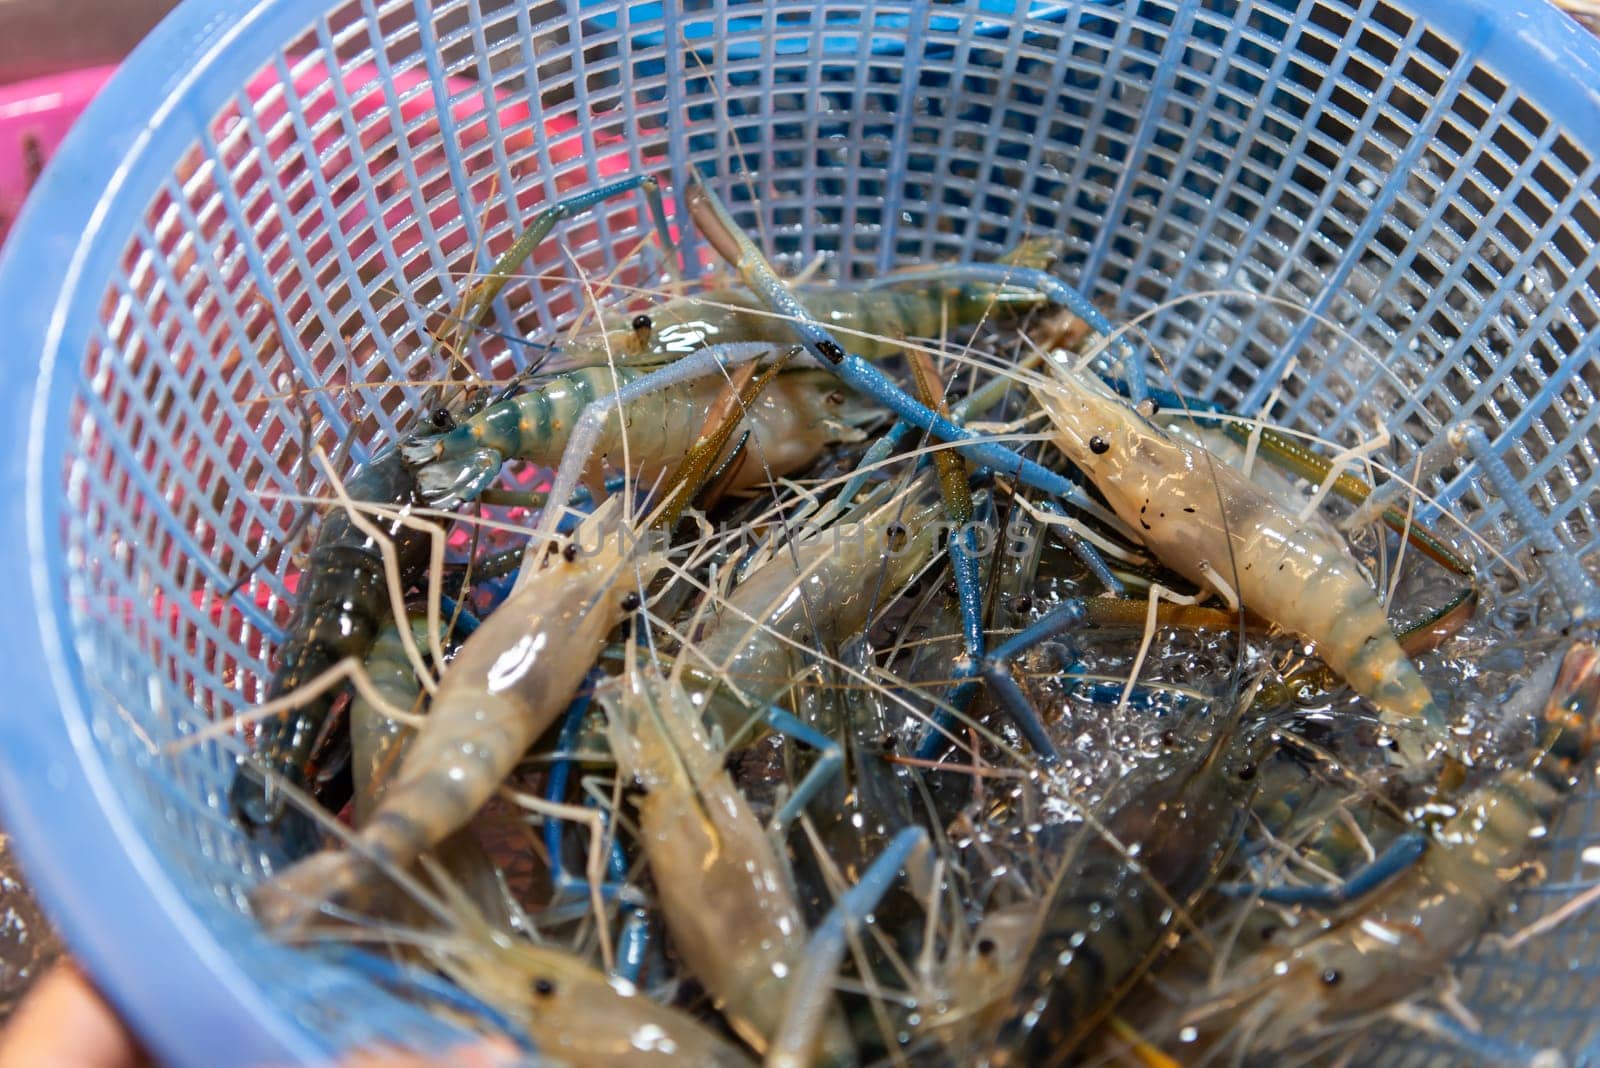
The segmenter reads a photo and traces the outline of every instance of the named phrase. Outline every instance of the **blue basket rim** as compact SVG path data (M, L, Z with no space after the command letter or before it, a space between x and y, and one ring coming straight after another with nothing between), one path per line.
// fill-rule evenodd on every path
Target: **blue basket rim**
M208 88L217 102L239 87L238 71L252 72L335 3L330 0L190 0L173 11L130 55L63 142L14 228L0 264L0 292L11 296L4 398L13 449L0 465L0 536L12 551L0 555L0 583L14 592L0 618L0 646L9 652L13 712L0 719L0 804L32 883L70 946L160 1060L170 1063L204 1064L323 1060L335 1052L303 1024L260 1010L259 986L197 914L118 803L111 776L91 734L85 683L49 578L64 566L60 543L52 538L62 506L39 460L63 454L66 421L55 416L77 388L77 368L57 366L63 354L76 361L86 349L88 327L105 289L75 290L77 280L109 278L126 237L101 231L119 209L142 212L165 175L137 165L147 155L187 148L216 111L184 107L189 94ZM1478 39L1477 61L1508 77L1585 145L1600 152L1600 41L1544 0L1405 0L1404 6L1455 41ZM975 0L968 5L994 19L995 3ZM1061 5L1038 0L1032 6L1057 10Z
M92 315L96 300L71 287L81 278L109 278L125 238L102 239L101 228L119 204L143 213L159 175L140 190L130 180L138 154L170 146L174 159L209 118L182 110L183 95L207 74L238 69L266 51L263 42L288 40L326 6L318 0L233 0L180 5L135 49L69 132L18 219L0 266L0 292L39 294L19 301L7 366L15 389L5 392L14 453L0 471L0 534L13 549L0 560L0 581L15 594L12 609L0 614L0 646L8 650L14 695L28 695L32 714L0 717L0 802L30 882L71 949L158 1060L175 1064L252 1063L325 1060L337 1051L293 1019L259 1012L259 985L194 909L123 809L86 714L88 695L66 624L45 581L64 564L58 538L59 493L45 494L42 456L61 456L66 421L51 417L76 389L77 369L56 374L59 355L81 360L88 333L72 316Z

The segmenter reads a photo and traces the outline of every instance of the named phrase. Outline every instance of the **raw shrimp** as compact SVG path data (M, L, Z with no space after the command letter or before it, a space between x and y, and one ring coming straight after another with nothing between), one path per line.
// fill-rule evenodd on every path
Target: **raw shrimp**
M288 697L347 658L362 659L393 612L379 544L355 523L343 508L326 515L300 575L296 609L277 654L278 664L267 691L268 701ZM237 772L229 794L234 815L250 830L275 826L284 812L284 795L269 785L278 777L297 787L306 784L306 767L314 745L341 693L333 689L306 700L291 714L270 719L258 726L254 754ZM388 450L357 471L345 484L347 494L356 502L377 504L399 511L422 503L414 477L396 450ZM418 581L426 567L430 535L414 526L373 520L393 547L402 588Z
M522 395L490 406L443 435L415 440L401 447L407 462L415 466L422 493L432 502L449 505L473 497L496 478L504 461L514 458L554 467L562 458L573 430L588 405L648 373L647 369L601 367L565 373ZM870 409L826 372L805 370L781 373L748 408L745 425L752 433L754 454L764 462L742 464L726 490L742 490L803 467L829 444L861 440L860 424L871 418ZM705 414L728 384L720 375L707 375L655 392L627 406L620 421L614 406L608 410L589 463L589 482L597 492L604 463L620 465L626 455L634 481L646 486L680 460L699 435Z
M352 800L354 825L360 827L368 823L399 754L413 733L412 729L357 694L352 700L349 717L354 790ZM415 670L400 638L398 625L392 620L378 636L364 663L364 669L373 688L391 708L411 712L423 691ZM427 622L424 617L414 616L407 620L418 648L428 648Z
M348 709L351 753L353 827L365 827L377 807L393 771L415 733L412 727L399 721L358 693ZM498 871L470 828L463 828L443 839L431 852L493 925L510 930L515 905L508 901ZM389 708L412 713L422 703L423 689L399 636L398 625L392 621L380 634L363 666L372 688ZM396 893L384 902L382 912L404 914L416 911L416 904ZM412 615L407 622L419 648L429 644L425 617Z
M1435 828L1423 859L1330 928L1309 924L1299 941L1291 933L1279 935L1279 945L1253 957L1229 976L1220 990L1188 1013L1182 1022L1211 1036L1223 1051L1271 1053L1412 996L1438 976L1453 957L1484 929L1493 910L1506 898L1533 841L1547 832L1560 801L1570 792L1592 748L1600 707L1600 647L1582 641L1569 647L1543 713L1545 739L1526 764L1499 773L1455 803L1455 812Z
M676 949L734 1031L761 1054L783 1023L786 988L806 949L807 934L784 865L704 729L699 712L678 679L638 665L631 649L629 671L599 689L596 697L606 708L612 749L620 769L646 789L639 803L640 842L654 879L658 901ZM818 1054L831 1062L852 1058L852 1044L837 1012L819 1040Z
M539 1053L551 1063L579 1065L695 1065L732 1066L751 1064L748 1058L735 1047L687 1015L654 1002L626 980L605 975L571 954L519 940L499 932L494 932L458 954L433 953L434 960L459 986L517 1020L535 1041Z
M999 311L1019 311L1043 306L1042 296L1021 286L924 283L902 289L864 289L833 285L801 286L796 293L820 321L850 338L852 350L870 360L894 355L904 349L903 339L940 336L948 327L973 324ZM672 299L630 319L608 320L604 334L581 335L562 347L563 363L581 367L618 363L634 366L658 365L689 354L705 346L735 341L786 345L792 342L792 328L746 289L716 288L691 296Z
M459 889L447 890L446 901L453 931L428 934L417 940L424 956L465 991L514 1020L532 1038L541 1062L603 1066L746 1065L750 1063L740 1050L683 1013L654 1002L629 981L601 973L576 956L553 946L535 944L487 924Z
M1064 1061L1160 953L1178 917L1208 888L1242 826L1240 808L1253 790L1254 765L1262 740L1260 733L1238 725L1239 709L1195 760L1121 802L1101 828L1090 829L1081 848L1063 859L1037 917L1014 996L1012 1014L1002 1029L992 1059L996 1065L1058 1063Z
M858 632L872 615L929 562L945 525L935 476L930 472L919 475L905 492L889 494L862 505L827 530L806 530L798 545L775 545L771 558L752 570L724 599L715 618L695 642L691 671L709 665L710 672L747 696L756 707L763 707L795 681L805 667L805 650L817 640L841 640ZM742 713L726 701L712 704L730 730Z
M270 927L295 926L316 913L327 902L357 904L384 868L406 869L422 853L467 823L490 797L526 750L565 709L602 648L607 634L638 604L638 586L653 574L656 558L641 552L619 520L620 501L592 514L565 550L547 553L541 543L531 548L516 590L464 645L439 686L423 729L417 733L369 822L357 831L351 847L314 854L258 889L254 899L259 917Z
M918 1004L923 1029L954 1053L963 1055L998 1032L1037 931L1039 901L1025 901L986 910L971 938L957 947L939 971L937 987L924 993Z
M1315 643L1320 656L1381 713L1405 762L1418 767L1447 742L1444 720L1428 688L1394 636L1380 601L1342 545L1301 525L1241 473L1208 453L1155 427L1097 381L1078 371L1059 367L1053 380L1034 389L1055 424L1057 446L1091 479L1119 517L1162 562L1205 589Z

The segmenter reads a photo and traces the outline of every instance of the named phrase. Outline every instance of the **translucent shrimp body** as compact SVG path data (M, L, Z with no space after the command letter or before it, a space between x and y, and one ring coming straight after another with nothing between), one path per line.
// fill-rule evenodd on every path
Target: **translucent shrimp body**
M648 368L601 366L565 373L522 395L492 405L445 434L411 441L401 447L407 462L417 466L417 483L426 498L442 503L469 498L495 477L506 459L519 459L547 466L559 464L586 406L648 373ZM751 406L743 426L751 431L750 460L733 473L729 490L741 490L787 474L809 463L829 444L861 439L855 424L866 419L868 409L824 371L804 370L780 374ZM585 478L597 492L605 466L620 466L626 456L635 480L644 486L678 463L700 435L707 412L728 386L722 375L707 375L661 390L624 407L622 419L613 407L601 428Z
M1031 901L988 910L968 943L960 947L938 972L937 986L920 997L918 1007L923 1019L923 1030L937 1037L946 1048L961 1054L997 1034L1037 933L1038 903Z
M327 901L356 904L382 868L407 868L418 856L472 819L524 753L565 708L603 647L605 637L625 616L624 600L637 590L636 575L650 570L649 558L637 563L631 538L620 531L616 504L591 515L577 537L585 552L531 552L516 590L462 647L441 682L423 728L417 732L370 820L357 831L352 848L315 853L258 890L254 904L268 926L292 925L313 915Z
M1105 820L1105 833L1094 832L1062 860L1039 912L1016 985L1011 1015L1002 1028L992 1062L997 1065L1062 1063L1161 952L1178 918L1208 887L1242 824L1240 809L1248 795L1260 738L1236 736L1231 724L1193 761L1179 762L1116 807Z
M1119 517L1162 562L1199 585L1316 644L1319 655L1357 691L1375 705L1394 734L1403 760L1418 765L1445 740L1444 721L1427 687L1395 637L1381 603L1342 544L1301 523L1241 473L1196 444L1187 443L1155 427L1099 383L1078 372L1058 368L1053 382L1035 388L1054 424L1056 445L1091 479Z
M873 290L830 285L801 286L795 291L816 318L849 337L851 350L868 359L886 358L903 350L901 339L941 337L951 326L971 325L999 312L1015 312L1043 306L1043 296L1022 286L924 281L893 289L882 288L883 282L894 282L891 275ZM748 289L716 288L656 305L642 319L651 325L636 329L639 318L609 317L604 331L581 335L562 345L563 364L582 367L619 363L643 366L669 362L706 346L735 341L760 341L783 346L793 343L792 327L780 316L774 314ZM1042 247L1019 249L1018 263L1046 265L1051 258Z
M1534 839L1544 833L1591 750L1600 702L1600 649L1580 642L1569 649L1545 711L1546 741L1526 765L1505 771L1459 800L1455 814L1436 829L1427 851L1418 864L1329 929L1309 924L1308 936L1250 959L1214 998L1190 1013L1185 1022L1198 1025L1225 1045L1260 1054L1282 1051L1303 1037L1401 1001L1425 987L1487 925L1493 909L1503 902Z
M787 870L706 733L697 709L680 683L636 666L600 689L596 697L606 708L612 749L621 769L646 788L639 804L640 839L674 946L734 1031L755 1050L763 1053L783 1023L786 987L806 950L807 930L790 886ZM837 1013L818 1043L830 1060L849 1057L852 1045Z
M446 969L459 984L479 998L504 1008L525 1027L548 1063L622 1068L683 1065L740 1066L752 1063L740 1050L688 1016L654 1002L626 981L612 978L567 955L525 943L498 945L484 959L460 961Z
M690 667L713 666L756 705L764 705L794 681L806 664L804 651L818 641L840 640L854 633L926 565L935 550L944 514L932 472L920 476L907 491L860 507L826 530L807 530L796 545L778 545L769 560L753 570L723 601L718 615L696 642Z
M352 798L354 825L363 826L372 815L397 755L413 734L410 728L385 714L358 694L352 700L349 719L354 790ZM412 712L421 691L414 668L401 640L398 625L392 622L378 635L363 665L373 688L391 707ZM414 642L419 649L428 647L426 619L414 616L405 624L412 629Z
M515 1020L534 1042L541 1063L602 1066L743 1065L750 1063L740 1050L683 1013L654 1002L626 980L605 975L573 955L553 947L537 945L489 927L462 902L457 902L465 920L463 933L428 939L425 952L431 962L469 993Z

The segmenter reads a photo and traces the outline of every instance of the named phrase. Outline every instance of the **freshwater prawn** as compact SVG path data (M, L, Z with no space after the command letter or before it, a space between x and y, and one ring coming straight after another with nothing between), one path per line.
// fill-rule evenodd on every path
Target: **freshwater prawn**
M395 613L386 579L385 553L392 554L394 575L402 591L415 585L425 576L434 526L407 517L426 504L413 471L396 445L389 445L344 480L344 494L364 506L384 509L389 518L361 519L346 508L336 508L322 519L313 545L300 570L294 610L276 654L277 664L264 699L269 702L290 698L346 659L362 660ZM294 788L306 785L312 752L342 694L335 688L308 697L290 714L270 719L258 726L252 756L241 764L229 789L230 811L251 833L275 827L286 812L285 792L274 787L280 781ZM454 353L481 324L487 310L469 311L464 297L450 335L437 341L436 350ZM422 431L453 425L458 412L474 403L465 392L429 412Z
M1268 734L1238 721L1246 708L1242 700L1196 757L1121 802L1078 850L1062 859L1024 943L1028 948L1016 975L1011 1014L1002 1028L992 1057L996 1065L1062 1063L1159 955L1174 924L1209 886L1229 852L1241 824L1240 808L1253 791L1253 767Z
M603 467L627 459L633 479L647 485L679 461L697 439L705 414L728 384L721 375L701 376L626 403L593 406L649 372L638 368L600 366L563 373L516 397L491 405L444 433L407 442L400 449L405 462L413 468L422 497L447 507L471 499L496 479L506 460L517 459L548 467L558 465L576 436L589 463L586 473L592 494L603 497ZM861 425L873 417L872 409L822 371L800 370L781 373L745 411L743 428L750 432L750 449L764 462L739 465L726 490L741 491L804 467L829 445L862 440ZM765 342L740 342L724 346L733 360L776 354L780 349Z
M565 709L615 626L639 604L639 591L662 561L625 532L620 499L603 507L583 522L574 540L558 551L539 541L530 545L516 589L462 647L439 685L428 714L367 823L356 831L349 847L313 854L257 889L254 900L259 919L270 928L291 928L302 924L329 903L358 904L382 870L406 868L424 852L467 823L497 789L528 748Z
M427 869L431 888L414 881L409 889L432 921L417 928L378 922L372 933L442 973L472 1000L474 1022L491 1022L501 1038L513 1035L537 1057L564 1064L626 1068L690 1064L732 1068L751 1064L739 1048L683 1012L659 1003L628 980L602 973L572 951L555 944L531 941L489 921L452 871L431 863ZM346 955L345 962L381 981L416 984L406 971L364 952ZM459 1005L460 994L451 990L446 1005Z
M1319 655L1360 694L1377 705L1404 763L1419 769L1448 742L1444 718L1427 686L1393 634L1382 603L1342 544L1299 522L1243 474L1203 448L1161 430L1098 381L1076 369L1057 366L1051 379L1037 383L1033 390L1055 426L1054 442L1093 482L1131 533L1165 564L1202 588L1316 644Z
M1568 647L1541 716L1542 739L1526 760L1496 774L1452 803L1453 813L1433 827L1426 852L1415 866L1330 925L1307 925L1287 934L1231 971L1220 986L1201 995L1181 1016L1181 1025L1206 1036L1196 1048L1214 1051L1207 1057L1284 1052L1305 1039L1326 1035L1411 996L1435 978L1470 940L1481 932L1523 871L1521 865L1534 841L1548 831L1561 800L1571 792L1591 755L1600 718L1600 646L1581 640Z
M257 889L254 900L259 919L269 928L292 929L301 926L327 904L359 905L383 871L401 870L471 820L533 743L566 708L604 646L608 634L642 605L643 590L667 561L659 531L674 522L728 444L741 411L737 407L698 434L687 449L660 504L635 524L626 511L629 493L610 500L587 516L570 539L530 540L515 589L462 646L434 693L427 718L405 745L403 758L369 817L346 847L312 855ZM740 405L751 403L778 372L776 366L738 390Z
M788 870L704 728L700 712L681 683L682 663L668 676L638 662L638 648L630 643L625 673L601 686L595 698L605 707L612 750L620 770L645 789L638 803L639 841L655 882L656 896L674 944L689 970L704 986L730 1027L758 1053L764 1053L784 1022L785 992L806 950L807 930L791 887ZM852 1059L853 1045L835 1009L813 1053L832 1063Z
M291 697L344 660L364 658L392 613L383 552L388 542L402 587L415 583L427 565L431 537L421 523L400 519L372 521L377 538L343 508L326 515L301 571L295 610L277 654L278 666L267 688L267 702ZM304 700L292 714L271 719L259 725L253 755L239 767L229 792L232 811L247 829L258 830L275 826L285 811L285 793L272 787L278 778L295 787L307 782L307 763L340 693L332 688ZM396 449L389 449L364 466L345 482L346 492L356 500L381 503L401 515L423 504L414 478Z
M726 680L721 691L731 697L738 694L757 708L771 702L804 672L804 651L814 640L839 641L860 631L875 611L930 562L945 526L936 477L930 472L917 475L903 492L886 493L866 502L825 529L804 529L796 541L773 546L771 557L753 567L727 595L693 643L691 671L704 667L717 679ZM739 701L711 702L730 728L745 713Z

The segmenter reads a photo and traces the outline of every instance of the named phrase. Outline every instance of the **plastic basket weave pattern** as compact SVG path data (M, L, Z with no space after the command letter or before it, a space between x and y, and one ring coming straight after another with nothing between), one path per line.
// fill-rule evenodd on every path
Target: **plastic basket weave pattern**
M740 219L791 264L827 253L835 275L862 278L901 264L993 258L1026 232L1064 235L1067 271L1118 320L1137 316L1184 389L1354 444L1384 424L1403 463L1454 421L1471 418L1491 434L1538 520L1525 527L1467 463L1446 467L1426 487L1531 574L1535 593L1551 572L1529 539L1557 537L1563 555L1596 573L1600 358L1600 47L1538 0L1386 0L901 3L522 4L482 0L217 0L184 6L141 47L63 147L0 265L0 304L8 309L0 630L12 684L0 736L5 811L69 939L161 1055L191 1064L314 1056L378 1037L436 1045L451 1034L424 1013L326 961L272 944L243 912L264 858L232 825L222 803L238 743L171 748L199 724L257 702L293 592L294 559L283 552L231 601L223 596L242 566L294 524L298 495L322 490L299 456L299 423L284 395L299 389L323 445L354 437L354 460L399 430L421 393L424 306L438 306L547 202L633 168L662 172L675 194L692 163L715 177ZM1463 967L1464 998L1493 1036L1600 1058L1600 913L1508 955L1483 947ZM1577 853L1600 838L1589 796L1544 844L1550 879L1519 899L1519 924L1550 910L1584 880ZM569 252L588 269L613 266L640 233L641 203L622 199L561 231ZM509 288L498 321L547 335L579 306L572 281ZM470 355L485 373L504 373L523 355L492 339ZM1387 1050L1397 1063L1453 1057L1411 1040ZM532 268L576 277L553 245Z

